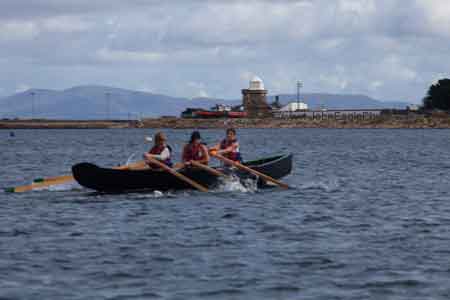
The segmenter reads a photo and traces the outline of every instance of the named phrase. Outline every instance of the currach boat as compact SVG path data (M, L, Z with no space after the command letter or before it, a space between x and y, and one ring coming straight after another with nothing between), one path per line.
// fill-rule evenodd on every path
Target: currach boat
M72 166L72 172L75 179L81 186L101 192L121 192L141 190L156 190L161 191L191 189L193 188L188 184L174 176L164 171L147 169L141 170L122 170L107 168L103 168L91 163L80 163ZM286 154L245 162L242 164L276 179L279 179L289 174L292 169L292 154ZM184 168L177 171L204 186L211 187L218 183L218 178L206 171L201 169L191 168ZM254 177L254 175L238 170L233 171L241 180ZM258 178L258 187L266 187L266 183ZM219 167L216 169L223 169Z

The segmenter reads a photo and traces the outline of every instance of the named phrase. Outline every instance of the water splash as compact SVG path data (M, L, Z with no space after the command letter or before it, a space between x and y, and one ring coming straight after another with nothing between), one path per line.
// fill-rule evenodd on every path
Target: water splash
M164 193L160 191L157 190L153 192L153 194L156 198L161 197L165 196L164 195Z
M141 193L134 193L130 194L133 199L145 199L168 198L172 198L176 196L170 192L163 192L158 190L154 190L156 191Z
M220 179L217 187L216 190L220 192L234 192L253 193L257 191L257 178L255 179L249 178L242 180L237 177L238 176L233 175L228 178L222 178Z
M33 191L63 191L80 190L84 188L76 182L74 180L73 182L63 183L64 184L51 185L46 187L42 187L34 188Z

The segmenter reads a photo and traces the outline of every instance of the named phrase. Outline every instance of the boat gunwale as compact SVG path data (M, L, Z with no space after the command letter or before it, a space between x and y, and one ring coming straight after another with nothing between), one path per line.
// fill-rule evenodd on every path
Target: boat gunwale
M277 162L290 156L292 156L292 153L285 153L287 154L272 156L274 157L269 157L261 160L270 160L266 162L261 164L250 164L253 162L258 162L258 160L253 161L245 162L244 163L245 166L258 167L263 167L269 164L272 164ZM274 160L271 160L272 159Z
M259 159L241 163L244 165L248 167L263 167L277 162L288 157L294 155L291 153L284 153L286 154L271 156L267 158ZM140 172L144 171L149 172L158 172L165 173L165 171L157 169L156 170L150 169L131 169L126 171ZM221 169L221 166L212 166L212 168L217 169ZM259 161L267 161L261 164L253 164L258 162ZM185 170L185 168L180 169L176 171L179 172ZM105 168L98 166L97 167L105 169L109 169L110 168Z

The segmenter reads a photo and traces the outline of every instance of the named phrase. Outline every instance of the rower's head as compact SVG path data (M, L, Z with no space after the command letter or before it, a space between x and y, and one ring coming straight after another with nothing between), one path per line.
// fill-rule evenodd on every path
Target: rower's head
M190 142L188 143L193 144L200 144L201 142L201 136L199 132L198 131L194 131L194 133L193 131L191 135Z
M226 138L231 141L231 140L235 140L236 138L236 132L234 128L228 128L226 131Z
M157 132L154 137L155 145L164 145L167 139L164 133L162 132Z

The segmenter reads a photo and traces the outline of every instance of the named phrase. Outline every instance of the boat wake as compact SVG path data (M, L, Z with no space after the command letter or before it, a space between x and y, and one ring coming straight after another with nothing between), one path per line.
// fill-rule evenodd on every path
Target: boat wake
M307 182L303 184L301 184L299 188L302 190L322 190L328 193L332 193L337 191L340 189L340 185L339 180L335 179L333 180L326 181L312 182Z

